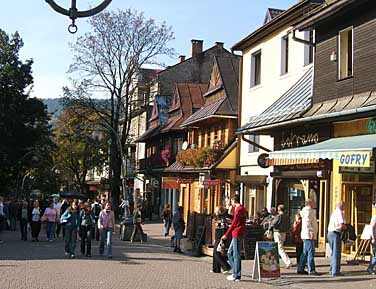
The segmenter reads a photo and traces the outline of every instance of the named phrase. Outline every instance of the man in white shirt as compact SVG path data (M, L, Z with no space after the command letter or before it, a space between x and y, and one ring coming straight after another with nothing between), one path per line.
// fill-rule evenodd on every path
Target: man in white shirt
M299 261L297 273L300 274L318 275L315 268L315 263L314 259L315 253L315 240L317 239L318 227L316 215L316 210L312 207L314 207L314 203L311 199L307 199L306 206L302 209L300 213L302 218L302 225L301 238L304 242L303 247L303 253ZM308 272L304 270L306 263L308 266Z
M344 213L345 205L344 201L337 202L335 211L331 215L328 228L328 233L327 237L331 251L330 271L329 273L334 277L344 275L340 272L341 250L342 252L341 236L342 232L346 229Z
M369 274L374 275L376 274L373 270L376 265L376 215L374 215L371 220L371 241L372 245L373 257L370 261L367 271ZM374 207L376 210L376 204L375 202Z

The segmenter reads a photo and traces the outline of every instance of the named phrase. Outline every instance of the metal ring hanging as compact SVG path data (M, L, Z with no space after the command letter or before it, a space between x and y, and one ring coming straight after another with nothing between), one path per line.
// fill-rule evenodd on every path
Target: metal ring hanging
M69 25L68 30L71 33L76 33L78 29L76 25L75 24L75 20L78 18L88 17L97 14L105 9L112 1L113 0L103 0L103 2L97 6L91 9L83 11L78 11L77 8L76 4L77 0L72 0L71 3L71 7L70 9L66 9L57 4L54 0L45 0L55 11L59 13L69 17L72 21L72 24Z

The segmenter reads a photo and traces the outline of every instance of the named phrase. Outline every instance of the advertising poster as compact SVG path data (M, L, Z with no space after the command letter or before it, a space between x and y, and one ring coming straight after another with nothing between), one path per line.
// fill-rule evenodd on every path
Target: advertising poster
M273 242L257 242L256 245L253 273L252 279L257 279L260 281L263 279L271 279L280 278L280 268L279 255L277 243Z

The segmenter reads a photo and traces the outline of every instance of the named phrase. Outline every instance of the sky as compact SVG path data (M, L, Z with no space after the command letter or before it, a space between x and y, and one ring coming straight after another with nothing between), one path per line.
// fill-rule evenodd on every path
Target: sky
M286 9L297 3L298 0L160 0L114 0L106 9L113 10L119 9L124 10L129 8L144 12L146 17L155 19L157 23L165 22L172 27L175 39L169 45L176 50L177 55L183 55L190 56L191 39L200 39L204 41L204 49L212 47L216 41L225 43L225 48L229 49L236 43L262 25L268 7ZM31 95L40 98L54 98L62 96L62 87L69 84L67 71L72 59L72 52L69 47L69 42L73 43L80 35L91 30L86 19L77 19L78 32L72 35L66 30L70 22L69 18L56 12L43 0L2 0L0 12L0 28L9 34L19 31L25 46L21 49L20 56L22 60L33 58L33 65L34 87ZM77 6L79 10L85 10L102 2L102 0L77 0ZM68 9L71 4L71 0L55 0L56 3ZM163 59L166 65L172 65L178 62L176 58Z

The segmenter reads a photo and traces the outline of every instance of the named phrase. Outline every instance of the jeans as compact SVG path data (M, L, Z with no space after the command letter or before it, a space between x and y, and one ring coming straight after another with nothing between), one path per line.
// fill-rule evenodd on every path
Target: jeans
M275 232L273 233L274 241L277 243L278 247L279 254L286 266L290 266L292 263L290 259L285 251L283 246L286 238L286 233L282 232Z
M85 248L86 249L86 253L87 255L91 255L91 245L92 233L93 231L91 226L87 226L87 227L82 226L80 230L81 240L81 252L84 256L85 252Z
M56 222L48 222L47 227L47 232L48 238L50 241L54 240L56 227Z
M232 239L228 252L228 259L230 263L232 270L232 276L236 279L241 279L241 257L242 243L243 239L241 238L232 238Z
M305 268L306 262L308 266L308 272L311 273L316 271L315 266L314 255L315 257L315 240L305 239L303 244L303 253L300 258L298 265L298 272L303 272Z
M26 219L21 219L20 222L21 239L22 240L26 241L27 239L27 228L28 220Z
M106 251L105 255L108 257L112 257L112 228L104 228L101 232L101 237L99 249L99 254L102 255L104 254L105 245L106 243Z
M170 225L170 223L168 219L163 219L164 229L164 233L166 236L169 235Z
M73 228L70 226L65 225L65 233L64 237L65 241L65 252L70 254L73 255L75 254L76 243L77 237L77 228Z
M368 267L368 269L373 270L373 269L376 265L376 243L372 243L372 247L373 257L370 261L370 263Z
M330 274L333 275L340 273L340 266L342 246L341 241L341 234L336 232L328 232L327 238L328 240L331 251L330 270Z

